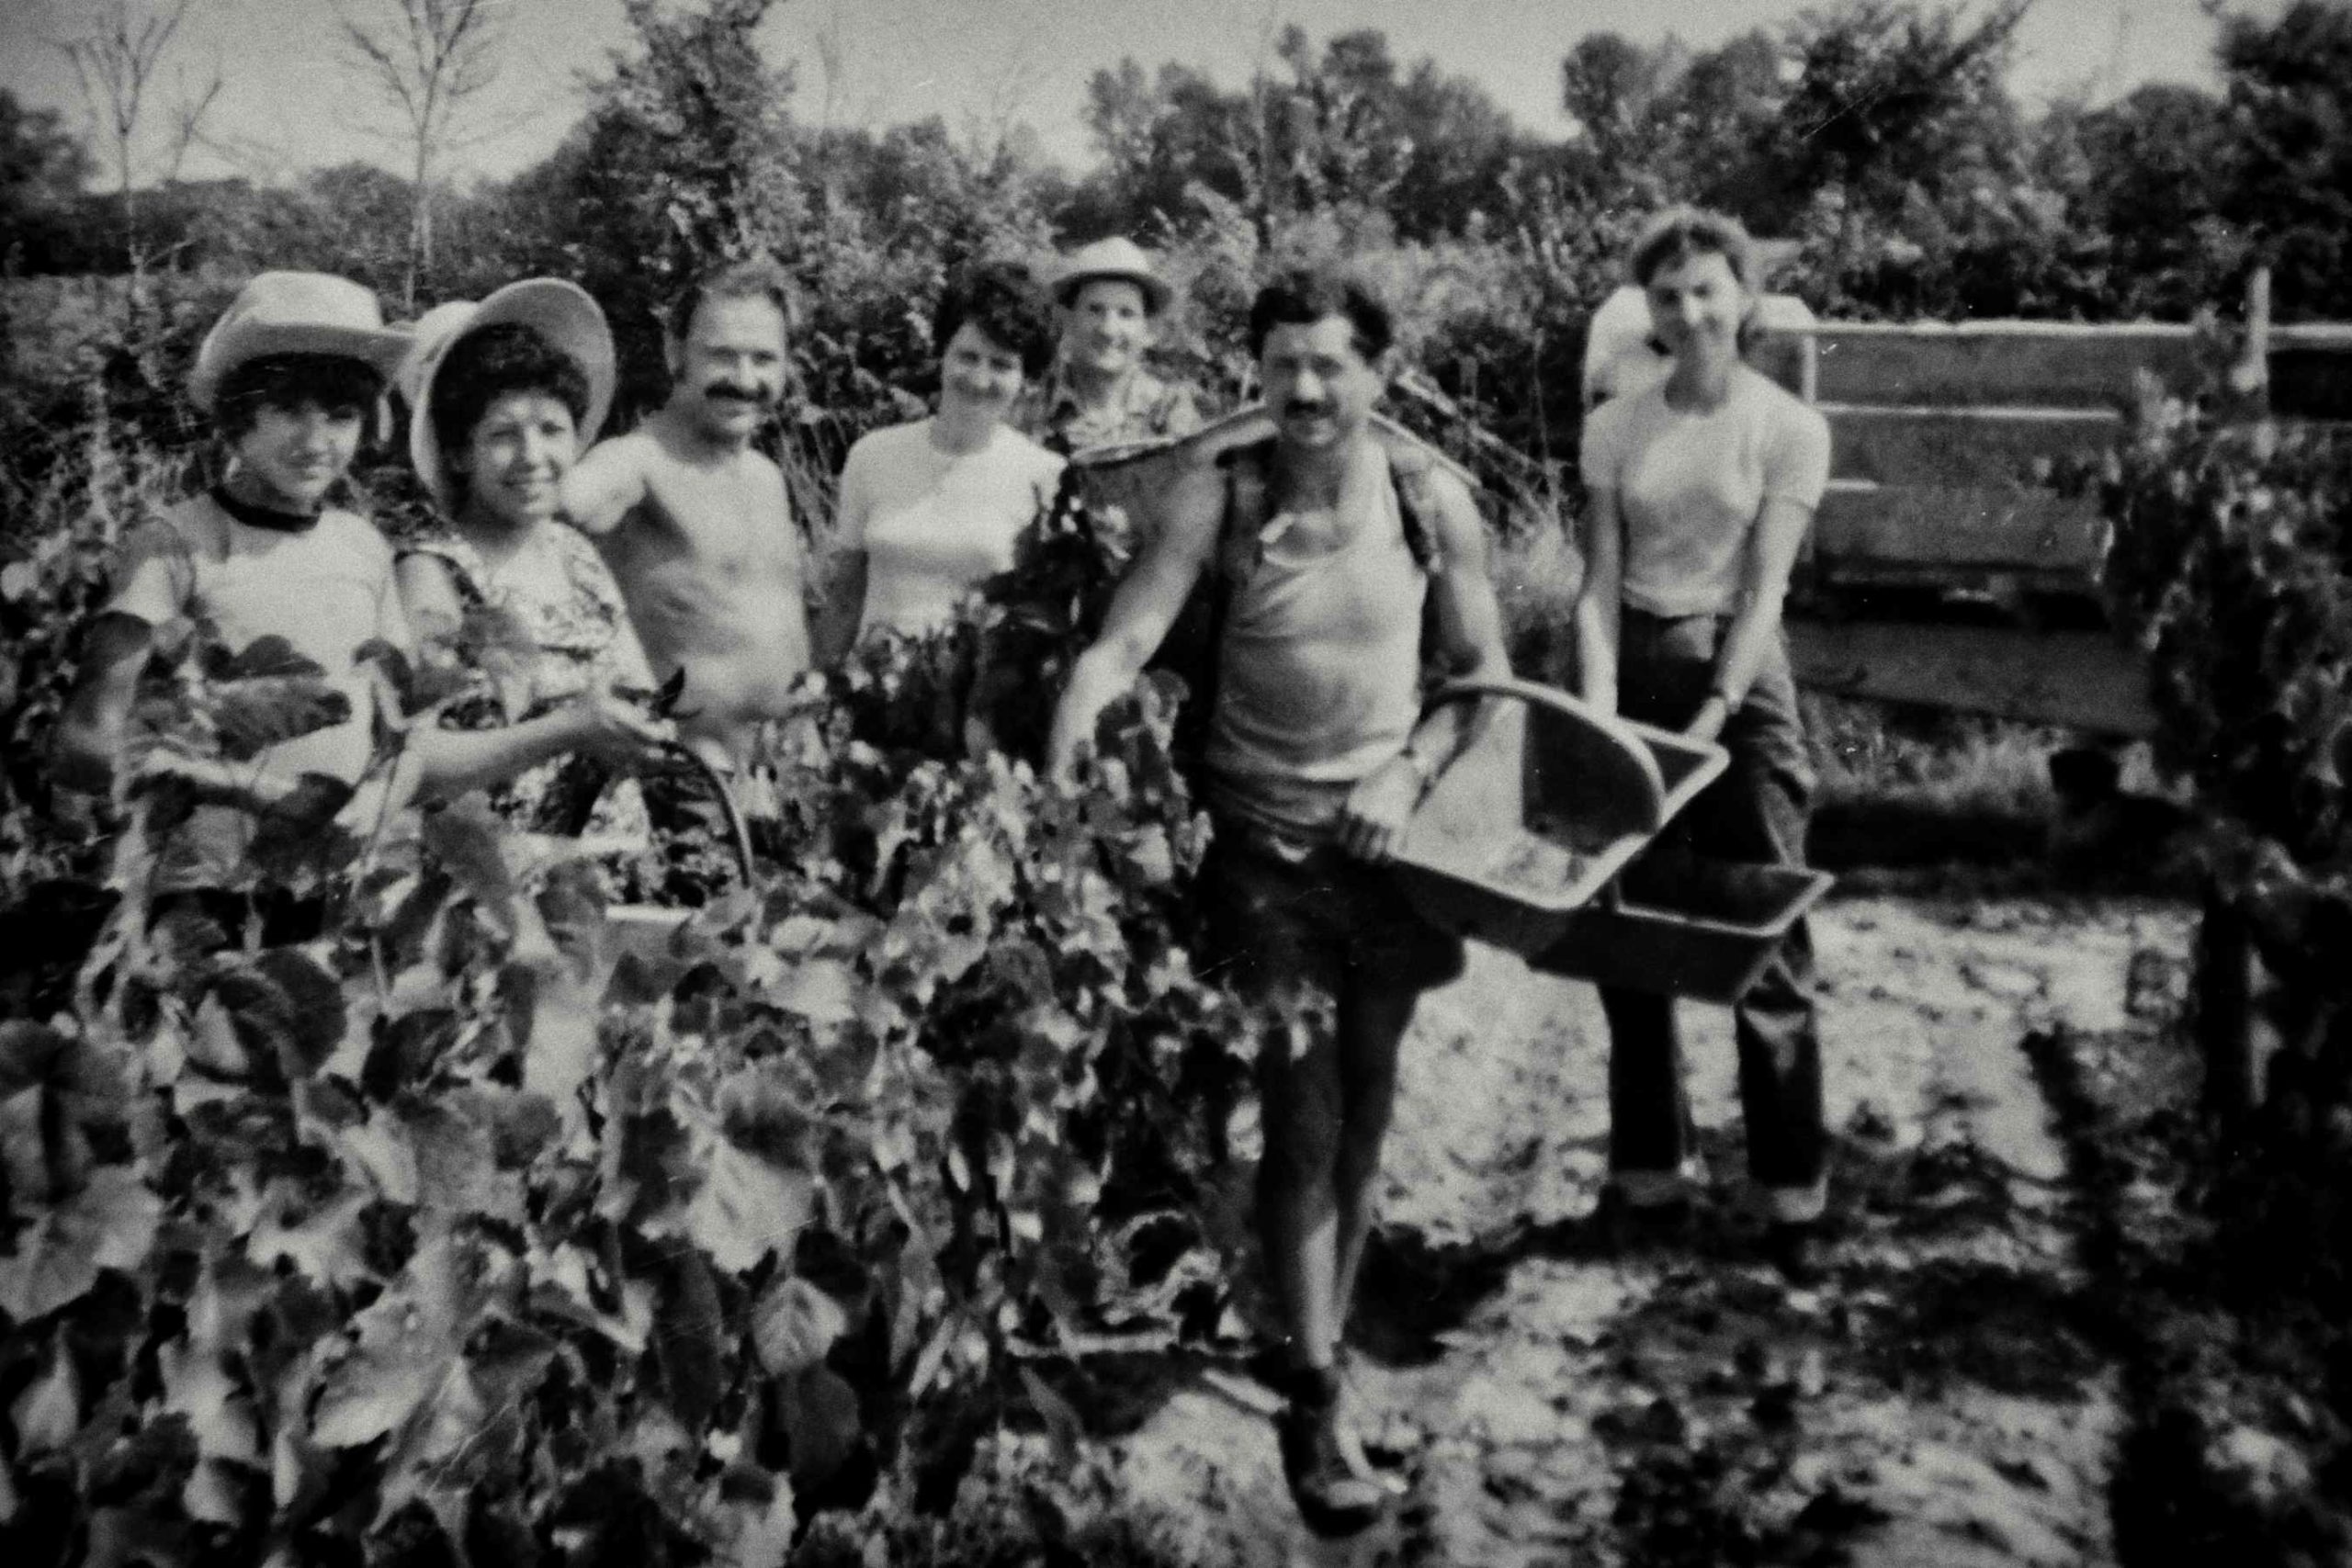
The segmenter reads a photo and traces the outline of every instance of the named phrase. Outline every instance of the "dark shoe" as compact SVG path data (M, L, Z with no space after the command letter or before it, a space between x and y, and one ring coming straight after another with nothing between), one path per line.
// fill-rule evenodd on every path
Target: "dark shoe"
M1695 1206L1689 1197L1677 1198L1662 1203L1638 1204L1630 1201L1619 1188L1605 1187L1589 1223L1595 1253L1602 1257L1623 1258L1688 1244L1695 1228Z
M1790 1285L1806 1289L1818 1284L1828 1271L1827 1249L1817 1224L1807 1222L1773 1222L1767 1224L1758 1247L1763 1258Z
M1362 1452L1339 1418L1340 1384L1336 1368L1297 1368L1288 1374L1289 1400L1275 1420L1285 1481L1304 1522L1319 1537L1339 1538L1354 1535L1376 1523L1385 1511L1393 1493L1376 1480L1360 1472L1350 1458Z

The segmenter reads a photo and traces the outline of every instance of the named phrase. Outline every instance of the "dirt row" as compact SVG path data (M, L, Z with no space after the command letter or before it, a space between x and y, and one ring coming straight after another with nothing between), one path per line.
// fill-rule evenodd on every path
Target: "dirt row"
M1391 1525L1345 1544L1318 1541L1297 1526L1278 1472L1267 1393L1238 1366L1206 1366L1175 1382L1114 1448L1125 1494L1205 1562L1517 1565L1787 1563L2072 1565L2116 1562L2109 1490L2127 1421L2121 1358L2084 1263L2083 1211L2032 1042L2156 1040L2181 1008L2190 915L2160 901L1866 898L1833 902L1817 918L1830 1117L1842 1134L1833 1185L1833 1266L1818 1288L1794 1290L1753 1258L1753 1225L1737 1200L1742 1157L1727 1013L1689 1006L1691 1087L1712 1191L1690 1242L1626 1258L1600 1255L1585 1226L1606 1161L1605 1037L1591 991L1480 950L1463 981L1430 998L1408 1048L1376 1244L1352 1326L1352 1393L1374 1444L1406 1459L1413 1491Z

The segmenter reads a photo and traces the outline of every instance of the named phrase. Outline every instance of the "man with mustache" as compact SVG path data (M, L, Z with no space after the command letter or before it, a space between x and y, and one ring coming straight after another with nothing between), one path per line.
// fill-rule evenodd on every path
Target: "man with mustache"
M1286 1021L1267 1031L1259 1064L1264 1143L1258 1190L1260 1231L1288 1340L1280 1440L1287 1482L1307 1524L1323 1533L1349 1533L1374 1522L1390 1494L1341 1420L1335 1356L1371 1219L1381 1147L1394 1096L1397 1051L1422 992L1460 972L1461 942L1422 922L1383 863L1432 778L1466 741L1463 703L1420 714L1425 656L1460 674L1506 674L1499 611L1486 570L1486 531L1465 486L1408 444L1387 445L1370 422L1390 370L1391 315L1369 287L1342 274L1305 269L1280 276L1256 296L1249 333L1277 432L1272 440L1193 467L1174 483L1158 531L1111 605L1100 637L1078 663L1055 718L1050 761L1066 777L1108 703L1133 684L1205 573L1221 590L1205 767L1216 839L1201 881L1207 963L1251 998L1281 1008Z
M564 479L561 497L569 518L597 543L616 579L657 681L684 672L678 723L683 739L724 773L741 772L763 720L783 713L793 680L809 664L802 549L780 468L751 444L783 396L791 296L789 280L773 262L734 263L699 279L680 294L669 315L665 353L673 385L667 402L633 432L596 446Z

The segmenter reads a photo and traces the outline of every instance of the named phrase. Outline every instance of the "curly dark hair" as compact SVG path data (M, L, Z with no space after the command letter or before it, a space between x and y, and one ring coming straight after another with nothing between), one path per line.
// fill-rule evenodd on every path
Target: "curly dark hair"
M466 450L483 414L499 397L516 392L539 392L553 396L568 409L576 426L584 421L592 396L586 376L571 357L558 351L537 332L521 323L500 322L465 333L450 347L434 376L430 412L435 436L444 453L454 454Z
M1016 262L988 262L970 267L951 278L934 314L932 333L933 350L941 355L964 325L973 325L995 344L1019 356L1024 376L1033 379L1044 374L1056 350L1055 325L1048 300L1031 270Z
M1279 274L1261 288L1252 303L1248 324L1248 343L1252 358L1261 355L1267 337L1277 325L1309 325L1334 315L1348 321L1356 352L1368 363L1379 359L1394 342L1394 318L1386 302L1368 281L1354 274L1329 267L1295 267Z
M313 405L325 410L355 412L364 416L382 395L386 386L381 375L362 360L336 354L295 353L258 356L238 365L224 376L214 400L214 421L221 435L233 442L253 429L263 408L295 410Z

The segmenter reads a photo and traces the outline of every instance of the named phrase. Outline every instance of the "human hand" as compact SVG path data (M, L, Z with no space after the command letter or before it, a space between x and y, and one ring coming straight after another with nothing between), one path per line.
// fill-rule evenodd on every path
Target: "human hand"
M1338 822L1340 846L1352 856L1377 864L1392 856L1397 838L1421 799L1426 782L1422 765L1410 753L1401 753L1358 783L1341 809Z
M421 756L408 749L394 759L390 767L364 778L333 815L336 827L356 839L372 840L390 818L414 805L422 785L424 771Z
M661 761L664 750L678 740L677 728L671 719L649 717L637 704L605 687L584 692L565 709L566 728L575 750L618 767L632 770L650 768Z

